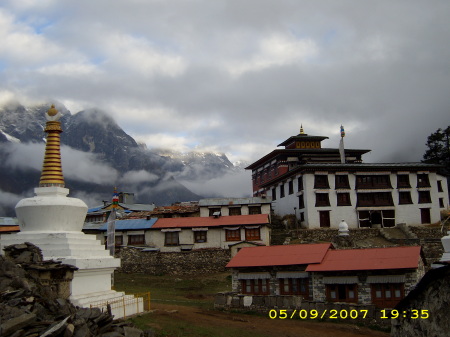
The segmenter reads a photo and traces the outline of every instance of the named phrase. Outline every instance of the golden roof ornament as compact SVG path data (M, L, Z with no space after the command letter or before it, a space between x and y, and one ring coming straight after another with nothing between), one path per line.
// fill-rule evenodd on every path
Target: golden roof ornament
M42 187L48 187L53 186L64 187L65 185L62 169L60 150L60 133L62 133L61 123L58 121L62 114L52 105L45 115L47 120L46 126L44 130L47 134L44 160L39 186Z
M303 131L302 123L300 129L300 134L304 134L304 129Z

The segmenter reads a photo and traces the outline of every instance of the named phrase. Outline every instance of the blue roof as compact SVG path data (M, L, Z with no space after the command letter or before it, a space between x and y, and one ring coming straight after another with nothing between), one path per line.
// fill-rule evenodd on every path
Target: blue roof
M96 207L88 209L87 213L89 213L96 212L100 210L105 206L100 206Z
M144 219L136 219L120 220L116 220L115 225L115 230L135 230L148 229L152 227L156 222L159 218L151 218L150 220ZM98 229L102 231L107 231L107 223L105 223Z

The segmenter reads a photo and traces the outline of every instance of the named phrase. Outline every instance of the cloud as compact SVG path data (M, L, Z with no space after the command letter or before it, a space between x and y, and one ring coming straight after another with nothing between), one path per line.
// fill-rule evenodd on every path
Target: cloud
M62 165L64 177L83 182L89 182L98 184L109 183L116 180L118 176L118 172L108 165L97 160L94 154L84 152L65 146L61 146ZM29 143L25 144L21 143L10 143L5 149L9 155L5 164L13 169L26 170L41 170L44 157L45 146L41 143L39 144Z
M132 184L147 183L156 181L159 178L156 175L144 170L141 170L137 171L129 171L124 174L121 179L121 181L125 184Z
M250 197L252 193L251 186L251 172L245 171L235 172L228 173L221 177L208 180L186 181L180 180L180 182L190 190L199 195L206 197Z
M373 149L365 161L385 161L397 158L410 161L420 160L425 149L426 137L438 128L447 126L450 106L449 86L450 48L448 41L450 3L443 1L430 5L421 1L397 2L383 0L371 3L343 0L337 5L334 1L304 2L281 1L277 2L249 0L244 2L217 1L125 2L106 0L66 2L48 0L44 2L22 1L4 1L0 7L0 92L35 99L51 97L67 104L71 110L96 107L108 112L126 132L145 142L149 148L168 146L181 152L196 148L213 148L226 153L231 158L251 162L274 149L281 141L297 133L302 122L307 133L331 137L324 145L337 148L336 131L342 123L347 128L346 147Z

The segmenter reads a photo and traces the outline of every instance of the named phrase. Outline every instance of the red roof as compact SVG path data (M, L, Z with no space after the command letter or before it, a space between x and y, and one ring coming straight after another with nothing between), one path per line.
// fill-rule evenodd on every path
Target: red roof
M197 217L175 218L166 218L158 219L152 228L177 228L208 227L225 226L248 225L255 225L268 224L269 222L268 214L257 214L255 215L241 215L233 216L207 217Z
M311 244L289 245L268 246L260 247L250 247L242 248L229 262L226 267L245 267L268 266L297 265L315 263L320 263L331 245L330 243L325 243L321 244Z
M420 258L421 246L409 246L407 247L391 247L381 248L359 249L337 250L329 250L322 262L319 264L309 265L305 271L339 271L362 270L400 269L409 268L417 268Z
M20 227L18 226L0 226L0 232L18 232L20 231Z

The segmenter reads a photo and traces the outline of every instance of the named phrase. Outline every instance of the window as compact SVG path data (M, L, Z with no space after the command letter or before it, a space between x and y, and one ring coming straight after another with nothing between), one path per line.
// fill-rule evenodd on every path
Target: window
M276 188L273 188L272 191L272 199L275 200L277 199L276 194Z
M207 242L207 231L194 231L194 242L197 243L202 243Z
M315 175L315 179L314 186L315 189L329 189L328 175Z
M368 211L360 211L358 212L359 220L359 226L362 227L371 227L370 216L370 212Z
M242 292L243 294L264 295L268 295L269 293L269 279L249 279L247 280L241 280L241 286Z
M165 246L178 246L179 244L179 232L165 232Z
M444 208L445 207L444 204L444 198L439 198L439 206L440 208Z
M250 215L255 214L260 214L262 213L261 208L261 206L249 206L249 213Z
M357 284L328 284L326 287L326 292L327 300L331 302L346 302L357 303L358 300L357 295Z
M443 192L442 183L442 181L440 180L438 180L437 183L438 192Z
M393 206L393 202L391 192L378 192L374 193L357 193L357 206L359 207L376 206Z
M246 228L245 231L245 238L247 241L256 240L261 240L260 233L260 228L254 228L250 229Z
M299 177L298 180L298 191L302 191L303 189L303 182L302 177Z
M397 175L397 188L410 188L409 175L405 174L399 174L401 175Z
M215 212L219 212L221 211L220 207L216 207L218 208L209 208L209 216L213 216Z
M145 244L145 235L143 234L141 235L129 235L128 238L128 245L141 245Z
M338 193L337 196L337 206L351 206L350 193Z
M233 230L227 229L225 231L226 237L226 241L239 241L241 240L240 235L240 229Z
M395 227L395 210L382 210L382 223L383 227Z
M377 189L392 188L389 175L358 175L356 179L356 189Z
M293 182L291 179L288 183L288 191L289 195L293 194L294 193Z
M417 187L430 187L429 179L428 174L417 174Z
M283 182L280 186L280 198L286 197L285 196L284 184Z
M122 246L123 244L123 236L115 236L115 244L116 248L118 246Z
M307 278L281 278L280 280L279 278L280 294L283 295L302 295L304 299L309 299L309 279Z
M421 203L431 203L431 200L430 191L419 191L419 198L418 202Z
M408 190L408 192L399 192L399 204L412 204L411 194Z
M300 220L301 222L305 221L304 214L304 212L301 212L300 215Z
M329 198L328 193L316 193L316 202L315 206L317 207L330 206Z
M304 204L304 198L303 194L298 197L299 201L299 209L303 209L305 207Z
M376 283L371 285L371 291L372 303L379 308L394 308L397 304L404 296L404 285L400 283L391 284L389 283Z
M335 189L349 189L350 187L349 182L348 175L335 175Z
M229 210L229 214L230 216L241 215L241 207L230 207Z

